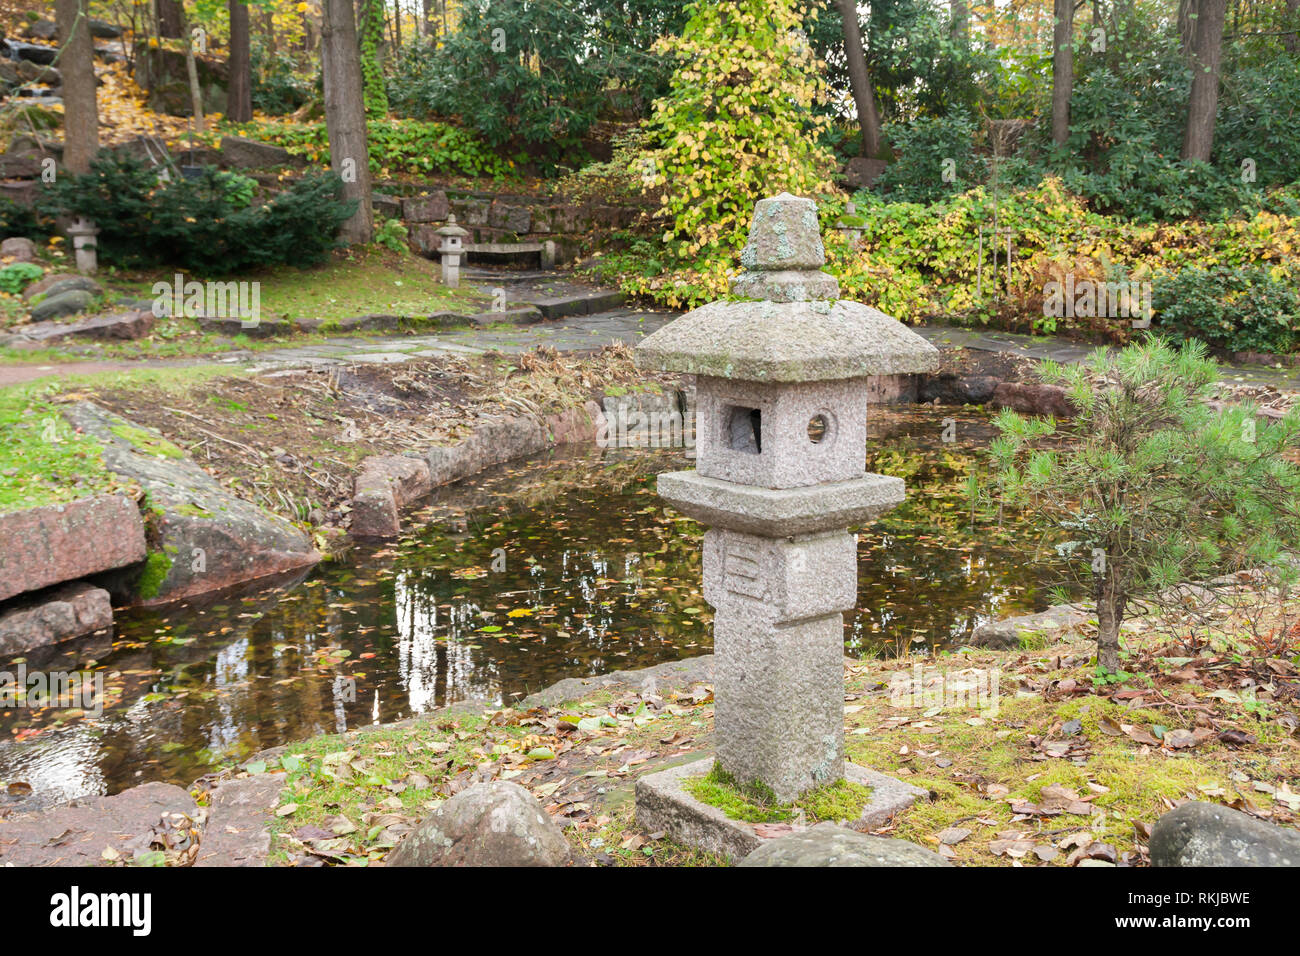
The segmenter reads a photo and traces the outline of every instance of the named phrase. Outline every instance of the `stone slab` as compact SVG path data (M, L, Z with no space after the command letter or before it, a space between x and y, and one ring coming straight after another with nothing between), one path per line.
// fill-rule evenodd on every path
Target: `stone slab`
M695 470L660 474L657 481L657 494L684 514L706 525L772 537L803 535L866 524L903 501L905 495L903 479L868 473L857 479L808 487L781 489L758 488L700 476Z
M0 600L92 574L124 567L144 560L146 553L144 524L135 502L122 495L101 495L62 504L0 514Z
M208 819L203 830L194 866L204 867L265 866L270 853L271 826L275 819L271 811L277 805L285 780L283 775L262 774L220 781L210 792Z
M635 784L637 826L648 832L664 831L674 842L723 856L733 861L742 859L769 839L756 833L754 824L733 820L720 810L696 799L683 788L684 780L706 774L714 762L714 757L706 757L640 777ZM847 825L852 829L862 831L882 826L894 814L905 810L927 794L921 789L852 763L845 763L845 779L873 788L872 798L860 817Z
M197 810L194 801L186 791L175 785L151 782L112 796L89 797L40 811L11 814L0 821L0 866L104 866L103 851L110 847L128 859L160 822L163 813L182 813L192 817Z
M0 610L0 656L15 655L112 627L113 617L109 592L83 582L72 582L16 601L17 605Z

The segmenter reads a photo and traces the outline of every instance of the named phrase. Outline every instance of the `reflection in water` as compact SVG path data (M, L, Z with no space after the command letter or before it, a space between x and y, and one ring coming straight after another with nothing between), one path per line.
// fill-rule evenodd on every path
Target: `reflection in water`
M654 474L691 465L670 451L584 451L547 457L446 490L407 524L415 530L392 547L359 549L344 561L321 566L300 584L208 605L121 613L114 641L63 646L28 664L50 670L87 666L103 672L108 696L102 717L94 719L63 711L0 710L0 783L29 782L35 804L118 790L149 779L187 784L211 767L290 740L401 718L466 698L510 702L565 677L584 676L696 655L710 648L710 611L701 598L700 527L665 507L654 492ZM859 608L845 619L848 651L860 655L906 652L958 641L987 616L1043 606L1039 578L1015 546L1036 536L1030 528L972 523L962 484L989 429L986 417L947 409L873 410L869 468L906 479L909 500L859 536ZM956 418L958 442L941 442L943 418Z

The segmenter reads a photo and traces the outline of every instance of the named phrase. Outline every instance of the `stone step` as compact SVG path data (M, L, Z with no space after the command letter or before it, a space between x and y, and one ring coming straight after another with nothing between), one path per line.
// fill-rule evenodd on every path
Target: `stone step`
M556 319L574 315L590 315L614 310L626 303L626 297L623 293L613 290L602 290L598 289L564 296L539 298L531 301L546 319Z

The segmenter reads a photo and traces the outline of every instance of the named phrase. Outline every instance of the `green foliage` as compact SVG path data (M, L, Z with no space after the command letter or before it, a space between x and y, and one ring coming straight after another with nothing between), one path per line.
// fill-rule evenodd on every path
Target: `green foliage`
M670 223L663 239L678 260L727 256L744 242L755 200L784 191L803 196L829 192L828 173L834 158L817 141L827 122L813 114L812 107L825 95L817 64L792 0L702 0L689 6L690 17L680 37L663 38L655 47L676 61L670 91L658 101L645 127L649 149L640 162L644 188L662 190L660 214Z
M863 43L869 54L869 68L878 110L885 120L899 120L906 116L941 116L951 112L973 111L979 103L988 77L996 74L999 64L992 53L964 38L953 37L949 18L931 0L872 0L869 17L861 24ZM844 50L843 24L837 4L823 1L814 5L818 16L809 23L809 34L818 57L825 62L827 83L845 99L851 92ZM860 150L861 139L854 140Z
M151 169L132 157L104 152L97 157L89 174L63 177L48 190L38 212L47 219L83 216L99 224L98 251L105 262L126 266L172 264L207 276L278 264L305 266L321 261L336 244L335 237L340 226L355 210L355 201L342 200L342 182L332 173L304 177L285 191L260 203L239 204L250 194L247 179L207 168L199 179L182 179L160 184Z
M1153 303L1160 317L1162 329L1180 338L1195 337L1228 351L1289 352L1295 347L1300 336L1300 295L1293 283L1276 278L1267 268L1218 266L1207 269L1193 267L1159 277L1153 285Z
M293 112L305 104L314 92L312 84L297 72L297 63L290 54L278 52L273 56L268 56L260 45L255 45L252 52L252 105L254 110L271 115L283 115Z
M1063 383L1078 415L1066 423L1026 417L1005 409L995 421L1001 435L989 448L996 468L996 494L1004 506L1029 508L1056 521L1074 539L1056 549L1071 577L1089 584L1097 604L1102 668L1118 670L1118 629L1130 599L1155 596L1181 582L1205 580L1226 572L1271 566L1280 580L1293 581L1297 572L1284 556L1300 537L1300 470L1287 459L1300 445L1300 410L1293 410L1284 420L1257 427L1253 406L1228 406L1218 411L1205 404L1219 375L1203 344L1192 340L1176 350L1160 339L1152 339L1116 353L1098 349L1087 363L1064 369L1050 362L1041 367L1044 380Z
M976 124L967 115L956 114L937 118L919 118L908 124L885 124L883 136L900 156L885 169L876 186L893 200L911 202L932 202L947 194L960 193L987 179L986 161L975 153ZM944 179L945 168L951 169L953 180L947 183Z
M389 106L379 47L383 42L385 27L385 10L383 0L363 0L358 24L361 53L361 66L365 112L371 117L386 117Z
M43 269L39 266L32 263L16 262L0 268L0 291L13 295L19 293L28 285L43 275Z
M32 208L14 202L6 198L0 198L0 238L7 238L13 236L24 236L40 242L51 235L52 224L43 222L37 216Z
M682 5L674 0L620 0L617 4L592 0L553 0L547 3L512 0L470 0L458 6L459 22L454 32L436 43L425 41L408 45L390 83L390 96L397 110L410 117L458 117L494 147L525 150L545 167L584 157L583 139L600 116L610 114L640 116L665 86L669 67L664 58L649 51L654 39L677 30L684 18Z
M395 252L401 253L407 250L408 229L400 219L387 219L375 230L374 241Z
M370 120L367 125L371 172L378 174L403 172L414 174L454 172L469 176L503 177L508 175L513 164L501 159L470 131L446 123L396 119ZM328 137L324 124L252 123L242 127L248 135L282 146L314 163L328 164L330 159Z

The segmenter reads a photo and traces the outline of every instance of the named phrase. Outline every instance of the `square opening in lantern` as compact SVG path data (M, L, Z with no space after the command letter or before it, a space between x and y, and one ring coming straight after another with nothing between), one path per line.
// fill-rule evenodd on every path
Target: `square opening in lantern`
M724 436L727 447L732 450L752 454L762 454L762 409L749 407L728 405L723 408Z

